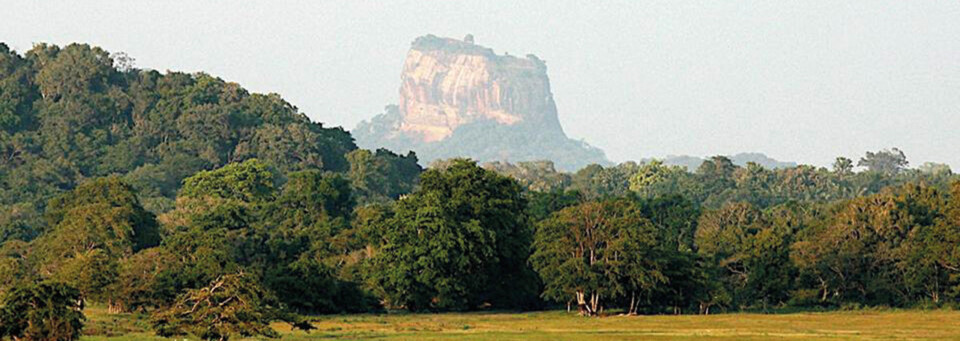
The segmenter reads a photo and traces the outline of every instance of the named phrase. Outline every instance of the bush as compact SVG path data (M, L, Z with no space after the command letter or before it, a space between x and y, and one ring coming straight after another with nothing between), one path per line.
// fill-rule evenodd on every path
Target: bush
M38 283L18 286L12 289L5 298L0 313L0 339L10 337L14 339L34 341L70 341L79 339L85 318L81 311L83 307L79 291L64 284L58 283Z

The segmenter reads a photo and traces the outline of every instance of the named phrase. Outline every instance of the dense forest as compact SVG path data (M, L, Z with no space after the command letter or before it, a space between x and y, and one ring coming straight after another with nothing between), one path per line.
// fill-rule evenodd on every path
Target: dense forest
M839 156L831 170L804 165L770 170L752 162L740 167L720 155L692 170L655 161L610 166L591 165L574 173L556 172L551 162L486 163L450 158L422 170L415 155L358 149L347 131L315 123L277 95L250 94L238 85L204 74L162 73L134 68L127 57L85 45L39 45L21 55L0 44L0 338L40 339L43 334L71 340L79 334L84 304L103 304L113 311L149 313L155 332L167 336L187 334L215 340L237 335L275 335L268 322L281 320L306 329L305 315L356 312L569 309L593 316L614 312L630 314L686 314L791 308L828 309L868 306L952 306L960 303L960 179L944 164L925 164L913 170L899 149L869 152L856 160Z

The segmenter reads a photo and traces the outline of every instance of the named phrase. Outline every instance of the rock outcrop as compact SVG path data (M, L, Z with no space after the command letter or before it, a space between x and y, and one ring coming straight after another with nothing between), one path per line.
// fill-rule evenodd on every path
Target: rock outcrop
M475 45L471 42L431 36L417 38L405 59L401 79L399 110L404 117L400 129L409 135L427 142L439 141L447 138L461 125L480 120L490 120L505 125L512 125L524 122L559 128L556 109L550 90L545 64L533 55L523 58L496 55L493 50Z
M601 151L582 142L568 139L560 126L546 71L546 64L532 54L523 58L507 55L498 55L491 49L474 44L472 35L460 40L429 35L415 39L403 65L399 102L368 122L362 122L353 132L359 146L366 148L385 147L397 151L414 150L424 162L447 157L469 157L482 161L511 161L552 160L562 169L574 169L590 163L608 163Z

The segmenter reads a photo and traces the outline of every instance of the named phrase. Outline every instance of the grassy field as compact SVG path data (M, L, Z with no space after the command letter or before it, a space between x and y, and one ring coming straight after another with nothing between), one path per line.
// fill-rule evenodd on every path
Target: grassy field
M277 324L275 328L283 334L282 340L322 340L337 339L360 340L960 340L960 311L862 311L768 315L760 314L726 314L706 316L657 316L582 318L563 312L506 313L414 314L379 315L352 315L320 317L315 324L318 329L308 334L300 331L291 331L285 325ZM161 340L150 333L143 317L107 314L102 309L93 308L86 310L89 320L84 341L100 340L121 341L134 340Z

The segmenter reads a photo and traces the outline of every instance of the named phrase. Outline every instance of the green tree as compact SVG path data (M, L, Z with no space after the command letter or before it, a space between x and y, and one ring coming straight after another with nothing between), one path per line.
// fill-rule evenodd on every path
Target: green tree
M266 262L267 255L265 243L269 235L265 225L261 223L265 207L276 198L276 177L265 163L253 159L208 171L203 171L186 179L176 202L177 208L161 216L160 220L171 230L164 247L173 252L180 253L198 252L208 254L209 258L186 257L184 266L196 270L183 273L191 273L193 277L185 278L183 283L204 283L223 273L217 273L215 269L232 269L236 266L256 265L262 267Z
M566 187L570 185L571 178L570 174L557 171L552 161L543 161L519 162L515 164L499 161L483 163L483 167L514 178L525 187L532 191L545 192L550 192L561 191Z
M681 187L680 178L687 174L684 169L678 166L668 166L663 164L662 161L656 160L641 165L636 174L630 180L630 190L644 197L653 197L662 194L674 193L681 192Z
M266 243L269 250L268 263L264 277L267 287L276 292L281 301L299 312L320 313L361 312L370 310L377 305L357 289L359 278L341 278L340 271L356 264L351 254L367 245L355 238L350 223L354 205L353 192L348 180L338 174L325 174L312 170L292 173L275 201L266 206L266 225L270 226Z
M186 197L202 197L207 196L225 199L232 199L250 202L264 201L273 194L275 187L275 179L274 174L265 163L252 159L239 163L232 163L220 168L209 171L202 171L184 180L180 195Z
M719 181L728 181L732 180L733 173L737 167L728 157L720 155L714 156L702 163L698 168L696 172L701 175L709 177Z
M31 241L41 232L42 222L42 216L31 203L25 202L3 207L0 207L0 243L11 240Z
M705 258L710 267L711 277L714 281L713 286L717 288L708 300L707 309L711 304L722 305L738 303L736 295L742 292L749 275L744 250L749 242L748 238L762 227L761 213L750 204L729 204L718 210L705 212L699 219L695 240L698 253Z
M949 200L944 210L944 215L937 220L931 228L924 229L918 236L923 249L915 254L919 262L926 266L920 267L926 269L929 276L921 282L924 287L925 294L933 301L939 303L941 295L956 301L960 298L960 181L952 183Z
M241 271L243 267L239 260L237 245L245 241L242 234L234 233L224 228L205 229L201 227L189 227L171 234L163 243L162 248L171 254L173 259L168 266L175 271L157 273L157 281L163 283L165 287L157 292L163 302L170 302L180 292L186 289L202 287L222 275Z
M219 277L203 288L189 290L178 297L171 307L157 312L153 316L153 323L158 335L168 337L190 333L202 339L225 341L236 335L247 337L257 336L278 337L278 333L270 327L270 323L278 316L271 296L259 286L255 278L248 274L238 273Z
M326 174L316 170L308 170L288 174L288 179L278 195L266 209L275 213L272 220L286 226L309 226L326 219L341 218L345 220L350 218L355 204L353 190L348 180L339 174L331 173Z
M656 286L641 306L646 305L651 312L660 313L665 307L675 315L703 300L699 295L708 284L700 265L700 260L695 251L694 238L700 211L691 200L677 195L671 195L644 199L638 202L643 215L649 219L657 232L658 252L661 258L661 271L666 279L666 283Z
M385 149L379 149L374 152L362 149L357 149L345 155L350 165L348 175L361 200L365 202L381 202L398 199L400 195L411 193L422 170L418 163L416 155L411 151L405 156L396 154Z
M901 224L907 225L909 231L906 236L906 240L900 241L895 258L896 266L895 274L903 279L896 284L903 286L902 293L908 296L903 299L905 304L911 301L922 301L940 304L946 299L955 299L957 294L956 290L958 271L955 256L958 234L956 194L960 194L960 186L956 183L951 186L950 196L946 196L938 189L921 185L907 186L898 189L897 196L900 210L906 211L907 216Z
M186 270L177 266L178 260L175 254L162 247L144 249L130 257L120 260L117 265L117 277L107 289L107 296L112 310L120 312L143 311L164 306L176 295L174 291L178 289L174 284L164 280L174 278L173 274Z
M771 304L783 303L786 299L786 292L790 287L792 274L789 253L793 230L791 224L795 224L790 208L776 208L771 211L773 217L769 217L750 204L729 204L718 210L706 212L700 219L696 236L697 251L712 267L713 277L720 285L721 292L715 292L716 297L709 302L722 304L727 302L740 307L761 306L765 309Z
M746 284L748 289L750 303L755 306L760 305L765 311L773 305L780 306L786 305L789 298L789 292L794 286L794 281L797 271L790 258L790 247L793 242L796 231L804 228L807 223L805 214L806 206L793 204L784 204L769 209L763 212L764 220L766 226L752 237L746 250L747 256L747 266L751 272Z
M31 81L32 71L27 61L6 45L0 42L0 128L7 132L14 132L32 124L33 118L32 103L40 97L39 90Z
M660 257L656 254L657 237L653 227L633 202L622 201L590 202L563 209L538 225L531 262L545 284L543 297L560 302L576 302L581 315L598 315L603 309L603 299L614 300L630 297L629 313L636 313L640 294L647 294L657 285L666 281L661 271Z
M833 166L833 172L839 176L846 176L852 174L854 165L852 160L848 158L844 157L837 157L835 161L832 166Z
M888 175L896 174L902 171L908 164L908 162L904 152L897 148L893 148L890 150L884 150L876 152L867 152L858 162L858 166L865 167L870 171Z
M91 180L86 182L69 192L52 199L49 203L46 212L47 219L50 225L65 224L70 227L78 220L84 220L83 215L100 215L104 217L91 219L105 219L115 221L117 224L100 224L104 225L114 225L112 231L108 232L104 231L96 233L103 234L107 233L118 238L127 239L128 244L124 250L110 250L116 253L126 253L157 245L160 240L160 233L154 215L144 209L141 205L135 189L118 177L106 177ZM103 211L112 212L113 216L103 216Z
M571 189L578 191L587 198L592 199L611 197L622 196L628 193L630 189L631 180L638 170L639 166L633 162L626 162L609 168L596 164L592 164L577 171L571 178Z
M47 212L47 218L54 227L35 241L33 256L38 267L37 271L43 276L67 283L78 289L85 298L103 300L108 286L117 278L116 265L119 260L130 256L142 249L158 245L160 241L159 227L153 214L143 209L133 189L117 177L95 179L84 183L73 190L50 201Z
M64 284L47 282L42 283L21 285L14 288L4 297L0 310L0 339L10 337L15 340L40 341L67 341L79 339L85 318L82 312L83 307L79 291Z
M457 310L474 309L485 303L498 307L509 307L521 304L532 294L531 275L526 265L531 233L524 210L526 204L520 186L513 180L482 169L473 162L464 160L455 160L444 170L432 169L423 173L420 188L409 196L398 201L394 216L385 224L386 230L382 232L382 242L370 264L369 280L391 307L400 307L412 310Z
M936 190L923 186L912 185L870 196L860 197L838 204L826 218L826 222L801 231L798 240L792 247L792 257L800 270L801 276L818 290L820 303L835 304L853 302L872 304L902 305L909 301L909 292L901 268L911 244L910 240L925 227L937 220L939 195Z
M0 244L0 297L3 297L5 293L19 284L31 281L33 276L28 261L28 256L31 250L28 243L21 241L15 240Z
M576 205L582 202L582 195L576 191L566 191L544 192L530 191L526 193L528 201L527 211L530 216L531 221L538 222L548 218L551 214L564 208Z
M79 252L64 260L49 278L68 285L79 290L83 299L91 299L101 302L108 302L109 289L117 278L117 260L112 258L102 249L92 249L85 251Z

